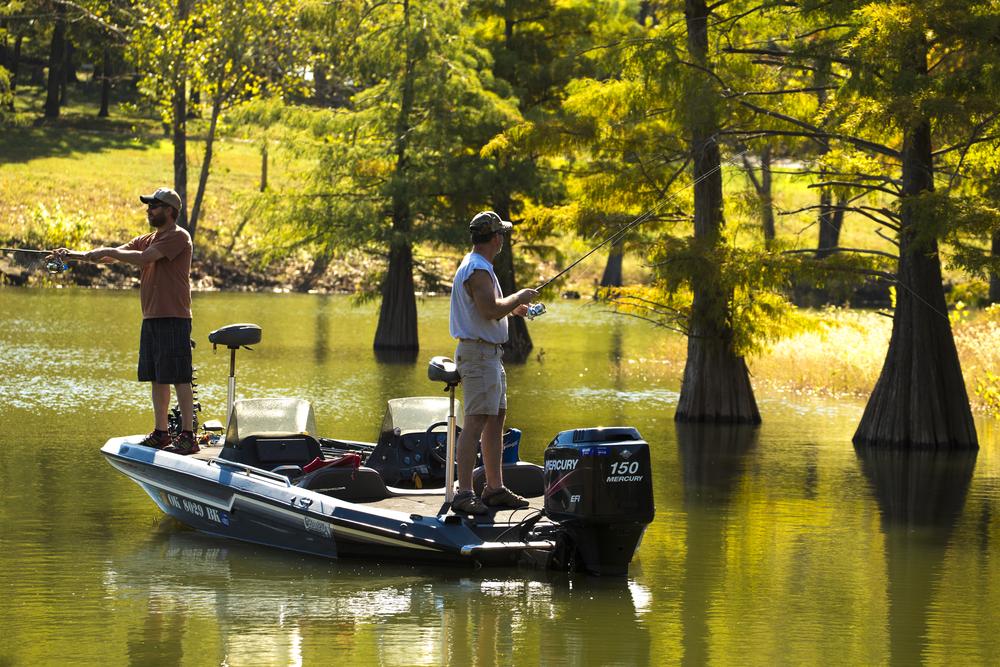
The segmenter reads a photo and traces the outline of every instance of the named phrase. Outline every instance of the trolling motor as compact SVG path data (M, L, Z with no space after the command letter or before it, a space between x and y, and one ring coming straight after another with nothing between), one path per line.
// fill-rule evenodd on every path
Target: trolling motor
M235 398L235 384L236 352L240 347L252 351L249 345L256 344L261 341L262 332L259 325L246 323L228 325L211 332L208 337L213 346L213 351L219 345L225 345L230 351L230 368L227 391L226 416L226 432L228 432L232 417Z
M455 389L461 380L456 363L450 358L442 356L436 356L431 359L428 368L428 378L432 381L445 383L445 391L449 391L449 410L447 424L447 441L445 461L445 494L446 506L450 507L454 497L456 432L455 397Z

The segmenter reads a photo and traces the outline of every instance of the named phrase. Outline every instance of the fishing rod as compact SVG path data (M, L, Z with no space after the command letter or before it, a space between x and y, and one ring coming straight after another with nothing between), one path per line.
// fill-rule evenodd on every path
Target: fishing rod
M50 251L33 249L11 248L0 248L0 253L5 255L9 253L22 253L43 255L47 256L45 263L45 267L49 273L56 274L67 271L69 267L66 260L64 260ZM70 261L77 261L71 259Z
M622 239L630 229L651 219L657 211L682 193L698 184L711 176L725 165L747 154L750 149L746 149L732 157L722 161L709 171L682 188L670 195L662 198L648 210L630 222L562 270L535 288L538 293L547 286L568 272L598 250L608 244ZM526 317L532 319L546 312L544 304L538 303L529 307Z

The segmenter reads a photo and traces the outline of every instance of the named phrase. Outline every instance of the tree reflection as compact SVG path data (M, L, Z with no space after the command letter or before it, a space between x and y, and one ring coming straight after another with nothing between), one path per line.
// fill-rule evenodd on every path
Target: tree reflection
M701 665L710 663L710 640L709 615L713 602L713 591L725 590L720 581L725 574L726 521L733 491L743 475L747 456L757 444L758 429L752 426L703 424L676 422L676 429L681 461L684 490L684 507L686 511L686 547L682 618L683 630L683 663Z
M962 513L976 462L977 451L903 450L859 446L855 448L863 470L878 503L885 542L885 555L888 579L890 654L892 664L917 664L926 659L930 626L929 618L936 586L942 576L947 549L956 523Z

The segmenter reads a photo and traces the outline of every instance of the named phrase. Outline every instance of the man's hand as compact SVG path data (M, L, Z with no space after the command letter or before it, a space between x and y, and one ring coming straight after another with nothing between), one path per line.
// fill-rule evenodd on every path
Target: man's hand
M528 310L530 304L520 304L515 307L513 311L511 311L511 315L523 317L527 314Z
M538 296L539 292L533 289L527 288L518 291L514 296L517 303L526 306L529 304Z

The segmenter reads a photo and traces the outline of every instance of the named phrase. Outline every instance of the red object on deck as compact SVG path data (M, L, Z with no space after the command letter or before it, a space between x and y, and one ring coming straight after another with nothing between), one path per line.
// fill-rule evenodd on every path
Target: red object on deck
M331 459L324 459L320 457L316 457L302 468L304 473L310 473L316 470L328 467L350 467L357 470L360 467L362 462L360 454L356 453L347 453L337 458Z

